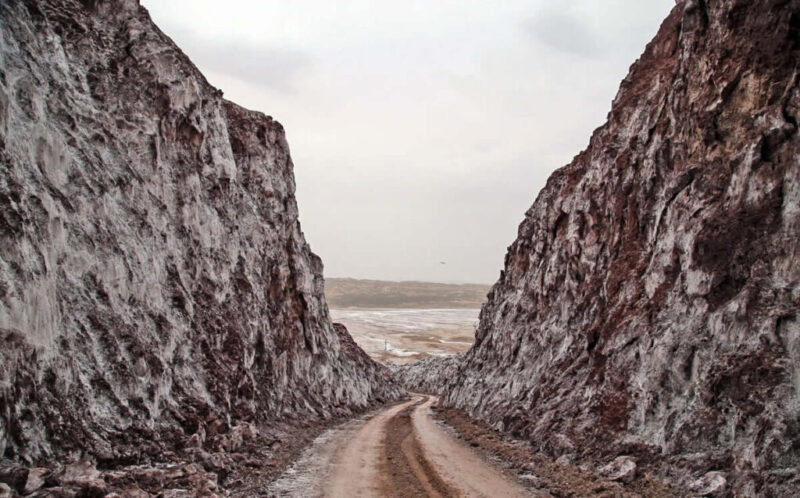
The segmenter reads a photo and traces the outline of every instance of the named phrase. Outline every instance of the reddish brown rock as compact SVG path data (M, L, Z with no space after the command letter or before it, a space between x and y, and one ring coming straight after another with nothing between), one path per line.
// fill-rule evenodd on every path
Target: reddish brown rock
M47 479L52 472L46 468L33 468L29 469L25 486L23 492L26 495L34 492L45 486Z
M633 480L636 474L637 464L630 456L622 456L618 457L608 464L598 469L598 473L602 476L613 481L629 482ZM566 455L562 455L561 459Z
M275 453L265 449L277 439L333 416L347 414L401 395L387 371L361 354L343 331L333 329L323 295L322 263L307 246L299 225L291 158L282 126L271 118L225 101L135 1L11 0L0 2L0 456L11 461L52 466L84 455L103 476L84 480L89 493L99 491L111 468L186 462L197 451L240 453L266 463ZM204 476L186 484L211 492ZM132 484L119 479L119 491ZM65 489L81 483L65 480Z
M678 3L623 82L605 124L595 132L587 148L567 166L554 173L521 224L517 240L509 247L504 269L482 311L475 344L446 390L445 402L532 443L545 452L601 466L627 454L642 468L655 471L681 489L709 474L697 489L724 487L723 493L790 495L800 489L800 195L800 142L797 131L800 114L800 2L793 0L693 0Z

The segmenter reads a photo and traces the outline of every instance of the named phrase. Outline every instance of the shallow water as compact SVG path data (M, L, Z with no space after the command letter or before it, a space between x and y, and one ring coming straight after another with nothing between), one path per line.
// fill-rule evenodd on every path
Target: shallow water
M470 347L474 339L474 330L478 320L479 309L331 309L331 315L334 321L342 323L347 327L356 342L369 354L378 360L393 363L412 361L424 356L434 356L449 355L465 351Z

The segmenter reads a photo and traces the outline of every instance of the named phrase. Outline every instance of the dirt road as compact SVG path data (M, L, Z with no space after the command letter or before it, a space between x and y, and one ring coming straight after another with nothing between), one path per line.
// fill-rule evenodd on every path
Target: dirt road
M415 395L410 400L326 433L311 447L295 465L274 484L273 491L276 496L329 497L335 498L366 497L529 497L534 493L524 488L465 444L452 436L432 419L429 408L437 399L431 396Z

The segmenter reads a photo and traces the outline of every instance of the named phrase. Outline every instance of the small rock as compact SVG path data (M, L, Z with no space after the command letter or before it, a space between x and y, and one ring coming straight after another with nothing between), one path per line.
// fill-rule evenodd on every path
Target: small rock
M11 498L12 496L12 490L8 485L4 483L0 483L0 498Z
M24 489L23 494L31 494L44 486L47 478L51 472L45 468L33 468L28 471L27 480Z
M133 485L117 491L107 494L102 498L150 498L150 494L144 491L140 487Z
M626 482L632 481L635 476L637 466L634 460L629 456L619 456L609 464L599 469L599 474L604 477L610 480Z
M541 478L531 473L526 473L518 476L518 478L529 483L535 487L543 487L542 480Z
M43 488L25 498L77 498L79 494L80 493L73 488L57 487ZM80 494L80 496L95 496L93 495Z
M571 451L576 449L576 445L574 443L569 437L564 434L556 434L553 439L554 439L554 444L556 448L560 450Z
M106 496L107 492L107 485L103 479L95 479L90 481L81 483L79 486L79 496L87 498L102 498Z
M128 488L123 491L123 495L127 498L150 498L150 494L146 492L139 487L134 485L134 486Z
M89 461L77 461L66 466L63 473L59 479L60 483L65 484L77 484L88 483L100 478L100 473Z
M18 492L23 492L26 484L28 473L28 469L19 465L11 465L0 468L0 483L5 483L12 489Z
M198 433L195 433L188 439L186 444L186 448L202 448L203 442L202 438L201 437Z
M556 463L562 465L567 466L572 464L572 460L570 456L566 454L562 455L556 459Z
M161 498L192 498L196 497L196 494L184 489L169 489L161 492L158 496Z
M207 429L206 430L207 436L215 436L220 432L223 427L223 422L217 418L213 418L207 425Z
M248 423L242 423L230 429L230 431L221 438L221 444L222 448L229 452L238 451L246 441L251 440L257 436L257 432L255 428Z
M142 377L146 377L148 370L148 366L146 361L144 357L139 357L135 365L134 370L137 376Z
M694 493L700 496L713 496L722 494L728 481L721 472L715 471L707 473L689 485L689 489Z
M67 465L58 477L59 484L67 490L73 490L77 491L77 495L88 498L103 497L107 494L107 484L101 477L101 473L88 461L82 460ZM54 496L62 497L62 494L55 494Z

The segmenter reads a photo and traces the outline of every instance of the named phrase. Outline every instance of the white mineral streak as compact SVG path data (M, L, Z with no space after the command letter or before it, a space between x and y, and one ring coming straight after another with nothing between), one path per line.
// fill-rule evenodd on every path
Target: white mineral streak
M623 455L631 465L646 466L683 490L711 471L720 471L693 487L728 493L790 495L799 488L800 428L798 424L800 373L800 151L797 128L800 111L797 64L800 47L800 8L796 2L722 0L713 2L680 2L623 83L605 125L596 131L587 149L551 177L528 213L506 258L505 269L482 311L475 344L458 367L429 367L429 378L408 366L405 383L443 386L443 401L529 441L547 453L603 466ZM559 443L560 436L576 443L571 448Z
M223 99L173 43L154 26L137 1L119 2L12 0L0 3L0 375L0 456L31 460L78 449L110 461L140 451L136 434L166 448L182 444L185 429L205 425L213 414L226 422L324 417L398 396L400 390L389 382L386 371L364 357L345 352L329 318L323 295L322 264L305 243L299 223L291 158L281 125L267 116L241 108Z

